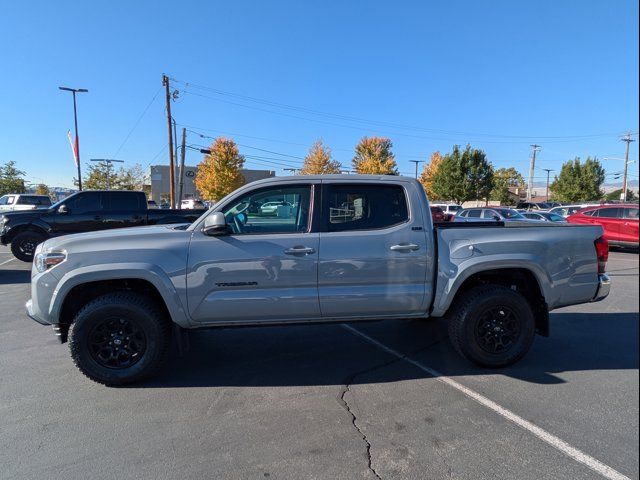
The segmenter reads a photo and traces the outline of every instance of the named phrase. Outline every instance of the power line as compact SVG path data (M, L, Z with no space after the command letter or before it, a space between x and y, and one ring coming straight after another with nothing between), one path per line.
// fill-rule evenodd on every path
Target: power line
M149 103L146 106L138 118L135 123L122 142L112 157L116 157L128 140L132 134L138 126L140 122L156 99L159 94L162 90L161 86L156 92Z
M409 125L368 119L347 115L332 113L284 103L276 102L251 96L220 90L215 88L184 81L172 78L174 82L183 84L190 87L207 91L212 92L219 96L228 97L255 103L299 112L357 123L362 123L370 125L441 134L459 136L470 136L519 139L525 140L534 138L539 139L579 139L617 136L617 134L608 134L604 133L579 135L552 136L530 135L511 135L456 131L426 128L413 125ZM192 92L184 92L186 93L216 100L221 99ZM231 102L225 102L249 108L250 106ZM262 109L271 113L282 113L280 112L275 112Z

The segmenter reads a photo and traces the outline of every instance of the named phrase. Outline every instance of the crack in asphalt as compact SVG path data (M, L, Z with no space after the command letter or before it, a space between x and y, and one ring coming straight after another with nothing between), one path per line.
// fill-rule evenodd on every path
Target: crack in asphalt
M354 395L350 388L352 383L357 377L391 365L404 360L409 357L416 355L442 342L443 338L440 338L426 346L404 355L399 358L395 358L386 362L382 363L354 373L347 378L344 383L337 398L339 405L350 415L352 424L361 437L365 444L365 448L367 460L367 467L377 479L383 480L373 466L372 454L371 453L372 446L367 436L357 424L357 418L346 399L346 395L349 391ZM451 478L452 471L445 462L445 466L449 468L449 475Z

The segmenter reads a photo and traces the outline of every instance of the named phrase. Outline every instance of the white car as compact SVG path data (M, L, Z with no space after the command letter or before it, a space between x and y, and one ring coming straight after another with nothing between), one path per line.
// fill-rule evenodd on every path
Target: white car
M204 203L202 201L194 199L186 199L181 201L181 208L184 209L204 209L205 207Z
M271 201L265 203L260 206L260 211L261 215L277 215L278 208L289 204L285 202L281 201Z
M549 209L548 212L553 214L560 215L566 218L571 215L584 208L591 206L596 206L600 204L589 203L584 204L564 205Z
M44 195L16 194L11 194L0 197L0 212L30 210L42 208L49 208L52 204L51 200L48 196Z
M430 203L430 207L440 207L443 211L448 221L452 220L455 215L463 208L461 205L449 203Z

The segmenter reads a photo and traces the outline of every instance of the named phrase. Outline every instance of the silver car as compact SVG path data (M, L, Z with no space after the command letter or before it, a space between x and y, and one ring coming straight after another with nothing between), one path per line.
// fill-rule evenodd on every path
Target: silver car
M491 221L500 221L504 222L519 221L530 221L515 209L498 207L485 207L481 208L471 208L460 210L453 220L456 222Z

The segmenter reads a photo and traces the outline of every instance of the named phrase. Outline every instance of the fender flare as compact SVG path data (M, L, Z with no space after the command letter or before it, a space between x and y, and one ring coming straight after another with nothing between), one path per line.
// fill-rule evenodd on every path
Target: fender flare
M21 223L11 226L7 233L6 243L11 243L15 236L26 231L32 231L40 233L44 235L47 239L51 237L51 226L43 222L38 219L28 222Z
M166 306L172 321L184 328L189 328L191 324L186 310L175 286L167 274L156 265L145 263L118 263L114 264L98 264L75 269L62 276L51 298L49 305L49 318L59 319L65 299L69 293L74 287L87 283L109 280L130 279L143 280L148 282L158 291ZM180 272L182 278L185 282L185 272Z
M493 270L510 269L517 269L526 270L532 273L538 284L539 289L549 307L555 304L554 285L553 281L532 255L524 254L520 255L512 255L507 258L503 255L493 258L487 256L461 263L458 267L452 266L455 270L454 274L448 277L440 274L437 281L447 284L437 293L431 316L443 316L450 307L460 288L468 278L476 274Z

